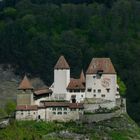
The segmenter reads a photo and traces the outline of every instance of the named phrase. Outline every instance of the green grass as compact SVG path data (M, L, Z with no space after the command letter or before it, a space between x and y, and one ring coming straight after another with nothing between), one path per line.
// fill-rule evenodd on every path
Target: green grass
M60 131L65 130L75 133L84 135L90 137L90 140L102 140L103 137L111 138L113 140L139 140L140 138L140 128L136 125L134 121L133 121L126 115L123 116L123 117L111 119L111 120L106 121L93 124L87 124L72 122L46 122L40 121L42 122L30 121L12 121L10 125L6 128L0 130L0 140L73 140L69 138L68 139L61 137L57 135L52 136L53 135L47 135L55 132L55 134L58 134Z

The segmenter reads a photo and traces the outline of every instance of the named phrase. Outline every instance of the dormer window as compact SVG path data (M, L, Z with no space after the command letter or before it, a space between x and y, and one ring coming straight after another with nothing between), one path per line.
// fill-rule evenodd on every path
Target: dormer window
M101 77L103 73L103 70L98 70L97 72L97 76L98 75Z

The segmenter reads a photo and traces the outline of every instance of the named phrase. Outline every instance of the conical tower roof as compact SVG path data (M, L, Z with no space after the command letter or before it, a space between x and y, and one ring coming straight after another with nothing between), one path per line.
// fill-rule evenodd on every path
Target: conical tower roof
M82 83L85 83L85 76L83 70L82 70L80 75L80 79Z
M63 57L65 56L60 56L60 57L57 62L54 68L55 69L70 69L70 68L65 58Z
M26 75L25 75L18 88L20 90L28 90L31 89L29 90L33 89L33 87L30 82Z

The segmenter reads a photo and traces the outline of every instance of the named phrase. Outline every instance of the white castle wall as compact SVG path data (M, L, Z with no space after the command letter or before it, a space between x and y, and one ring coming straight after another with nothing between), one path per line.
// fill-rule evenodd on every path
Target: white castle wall
M16 111L16 115L15 115L17 120L36 120L37 118L38 113L39 112L35 111L29 110L31 111Z
M81 103L79 102L84 101L85 97L85 91L83 92L79 91L81 92L68 92L67 95L67 101L68 99L71 103L71 97L72 95L76 95L76 99L75 97L76 101L76 102Z
M103 103L89 104L84 104L84 110L87 111L92 112L96 112L94 111L100 108L100 107L103 108L111 109L115 107L116 106L115 102L106 102L108 103Z
M117 86L116 75L114 74L103 74L99 79L98 76L95 74L91 74L93 75L86 75L86 98L100 98L108 100L115 101L116 91L117 93L116 84ZM110 89L108 93L107 90L107 89ZM91 91L88 91L88 89L91 89ZM100 90L101 92L98 91Z
M55 69L54 72L54 94L58 94L56 95L61 94L66 94L67 92L67 90L66 89L70 81L70 70L68 69Z

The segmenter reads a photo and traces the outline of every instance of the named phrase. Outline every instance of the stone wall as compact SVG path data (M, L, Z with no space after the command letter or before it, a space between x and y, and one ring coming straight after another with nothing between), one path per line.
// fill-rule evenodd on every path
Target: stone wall
M86 108L83 110L91 112L95 112L95 110L99 109L100 107L103 108L113 109L111 108L115 107L115 102L108 102L104 103L101 103L97 104L99 103L93 104L84 104L84 108Z
M117 111L113 113L109 113L95 114L89 114L85 115L85 114L80 116L80 121L85 122L92 123L93 122L97 122L110 119L115 117L119 117L122 113L122 111L120 110L118 111Z

